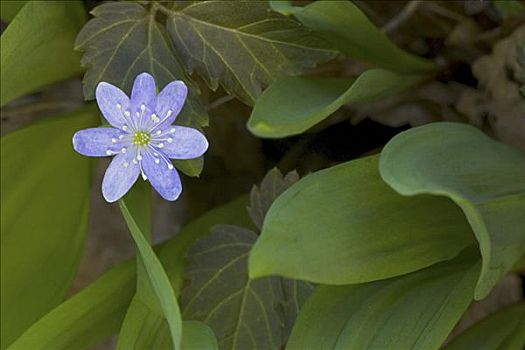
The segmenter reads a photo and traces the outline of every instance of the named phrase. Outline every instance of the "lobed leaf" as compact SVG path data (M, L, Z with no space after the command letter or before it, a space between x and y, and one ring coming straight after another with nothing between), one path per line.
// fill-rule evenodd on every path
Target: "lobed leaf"
M271 205L279 195L292 185L299 180L299 174L295 171L290 172L283 177L282 173L277 168L273 168L267 173L259 186L253 186L250 195L250 205L248 208L248 212L252 220L259 230L261 229L265 217Z
M92 164L90 160L77 154L71 146L71 137L76 130L94 126L98 114L90 107L57 118L34 124L2 137L1 142L1 244L1 349L5 348L33 323L62 301L76 273L87 232Z
M168 16L167 27L177 52L189 72L197 71L212 89L217 89L219 82L229 92L251 106L266 85L283 76L297 74L304 68L312 67L319 62L329 60L335 56L335 52L328 48L324 42L295 20L270 11L266 1L205 1L197 2L178 10L164 10Z
M78 35L75 44L76 49L83 51L82 64L88 68L83 80L84 88L84 94L87 100L93 99L96 86L101 80L118 86L129 93L136 76L144 71L153 75L158 86L159 91L170 82L176 80L184 80L190 87L188 100L178 119L178 123L191 126L205 126L208 122L206 113L198 98L197 89L194 84L185 74L175 54L163 27L156 21L154 12L149 12L141 4L130 2L111 2L97 6L91 13L95 16L84 27Z
M80 57L72 48L75 36L86 20L86 15L81 1L75 0L71 1L28 1L22 8L0 37L1 52L0 57L0 64L2 68L0 72L0 83L2 87L0 91L0 106L26 94L33 92L47 85L73 76L81 73ZM2 16L16 13L17 7L23 2L11 1L2 1Z
M372 69L364 72L355 80L344 78L303 77L291 77L276 81L265 90L256 102L247 125L248 129L257 136L268 138L280 138L299 134L325 119L345 104L366 102L383 98L398 93L411 87L424 79L423 75L406 75L394 73L383 69Z
M525 205L525 154L510 147L492 140L478 129L464 124L443 122L431 124L406 131L393 138L385 147L381 155L380 166L380 173L385 182L402 195L418 198L422 194L431 194L450 198L463 210L478 240L483 261L475 295L476 299L484 298L501 277L525 254Z
M437 66L430 61L407 52L398 47L383 33L350 1L316 1L304 7L293 7L287 2L276 6L277 1L272 1L272 8L277 11L282 11L286 14L292 14L306 26L320 34L342 53L351 57L378 65L396 72L407 73L417 73L435 70Z
M219 225L214 228L211 235L200 240L189 249L188 256L189 261L186 272L189 283L182 291L183 318L202 321L210 326L216 333L220 349L277 348L282 344L282 338L279 315L275 308L277 301L277 280L268 278L255 281L248 280L247 267L247 259L248 253L257 236L254 232L240 227L228 225Z
M250 278L275 275L327 284L346 284L367 282L405 274L454 257L467 246L475 242L472 232L461 210L448 199L426 195L407 197L398 194L382 181L378 169L378 155L349 162L306 176L281 195L270 208L264 223L261 235L251 251L249 261Z
M292 333L287 349L346 349L350 350L383 349L439 349L444 341L472 300L477 276L479 272L479 258L476 247L472 246L456 258L410 274L374 282L355 285L337 286L319 286L303 308Z

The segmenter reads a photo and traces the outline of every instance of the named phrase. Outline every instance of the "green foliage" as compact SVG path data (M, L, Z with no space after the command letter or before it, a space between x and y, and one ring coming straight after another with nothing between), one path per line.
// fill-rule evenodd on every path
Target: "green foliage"
M118 331L135 291L136 262L132 260L111 269L95 282L44 316L19 338L10 348L14 349L47 348L58 350L65 349L86 349ZM183 228L177 235L158 248L158 254L177 295L181 289L183 281L184 255L188 246L195 240L208 233L211 226L220 223L225 223L249 226L249 219L244 209L247 203L246 197L242 197L227 204L211 210ZM164 339L170 337L165 320L157 325L157 329L150 329ZM193 344L192 339L188 334L183 334L183 350L185 344Z
M182 350L217 350L218 346L217 341L213 332L209 327L202 323L197 321L186 321L183 325L184 335L182 345Z
M186 271L188 282L182 294L183 316L187 319L196 319L208 324L216 333L220 349L277 348L285 344L300 308L312 291L313 287L305 282L275 278L264 278L253 281L248 278L247 257L257 236L253 231L238 226L228 225L218 225L213 228L211 235L196 242L188 251L188 265ZM252 189L249 213L256 225L260 226L269 207L275 198L298 179L297 173L292 172L283 177L279 170L274 168L265 177L260 186L256 186Z
M496 350L500 349L513 350L523 349L525 345L525 302L521 302L504 309L488 317L470 328L453 340L451 343L444 347L444 350L462 350L466 349L489 350Z
M184 8L166 12L168 16L168 30L172 37L174 45L189 72L197 71L212 89L217 89L219 81L228 93L232 93L246 103L252 105L261 92L262 87L285 75L299 74L302 68L313 67L318 62L327 60L335 56L335 52L328 48L324 42L294 20L270 11L266 1L251 2L247 1L205 1L194 3Z
M274 83L266 90L257 101L247 124L250 131L257 136L269 138L279 138L299 134L323 120L345 104L365 102L381 99L398 93L413 86L422 80L423 76L417 75L403 75L380 69L371 69L363 73L355 80L343 78L297 77L285 78Z
M138 274L139 282L149 285L156 299L155 301L160 307L162 314L166 319L170 330L172 344L174 349L179 349L181 345L182 333L182 321L177 300L168 278L160 262L156 256L143 232L139 227L130 212L125 202L121 200L119 205L137 247L139 255L143 265L139 263L138 271L143 267L144 271L144 275ZM149 300L150 296L140 288L143 285L139 284L138 294L145 299L146 303L154 303ZM132 318L137 317L138 314L132 314ZM134 329L132 324L129 328ZM135 320L128 321L134 323ZM140 276L144 276L142 280Z
M79 62L81 57L71 49L75 36L85 21L86 17L81 1L75 0L71 1L28 1L0 37L1 46L0 65L1 65L0 82L2 87L0 94L0 105L2 106L14 99L39 89L47 85L73 76L82 72ZM6 1L2 1L2 14L5 7L13 8L16 3L7 6Z
M404 274L456 256L465 247L473 243L471 230L460 210L451 202L445 199L428 196L408 197L401 196L391 189L381 180L378 170L378 156L373 156L342 164L305 177L277 199L268 212L261 236L250 253L250 274L252 278L273 274L320 283L336 284L360 283Z
M135 292L136 278L136 261L128 261L111 269L92 284L52 310L35 323L18 338L9 348L10 350L47 349L61 350L72 349L80 350L89 348L108 338L118 331Z
M341 286L319 286L305 305L293 331L287 349L422 349L438 349L470 303L479 270L479 257L473 248L466 251L456 258L407 275L364 284Z
M75 130L92 126L98 118L93 108L89 107L60 117L41 122L3 137L1 141L1 284L1 349L5 348L37 319L62 302L77 270L87 229L91 175L91 161L75 153L71 146L71 136Z
M325 37L336 48L342 53L351 57L371 63L400 73L410 73L430 71L437 68L433 63L417 56L404 51L398 47L367 18L351 1L317 1L303 7L293 7L282 4L276 5L279 1L272 1L272 7L277 11L281 10L286 14L292 14L296 17L306 26Z
M421 195L426 193L449 197L463 210L478 240L483 261L481 273L476 290L476 299L483 299L498 281L525 252L524 216L525 206L525 155L521 152L492 140L474 127L456 123L436 123L406 131L398 135L388 143L381 155L380 171L384 181L401 194L406 196Z

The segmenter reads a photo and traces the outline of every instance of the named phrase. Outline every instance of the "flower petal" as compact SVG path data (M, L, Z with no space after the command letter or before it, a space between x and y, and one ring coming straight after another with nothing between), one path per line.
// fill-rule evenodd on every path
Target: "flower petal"
M170 201L174 201L178 198L182 191L182 186L179 174L168 159L156 158L153 156L152 152L142 152L142 168L151 184L163 198Z
M138 163L136 165L133 161L135 153L130 150L130 152L122 153L115 156L106 171L102 183L102 193L107 202L111 203L116 201L126 194L136 181L140 173L140 167Z
M142 73L135 78L132 90L131 97L132 111L135 112L140 111L140 106L144 104L146 106L152 111L156 110L155 109L156 97L156 91L155 82L153 76L148 73Z
M166 86L158 95L156 101L156 113L159 119L157 126L160 127L172 125L184 105L187 96L188 90L184 82L182 81L173 81Z
M130 108L130 101L127 95L117 87L105 82L102 82L97 85L96 92L96 97L97 103L104 117L112 126L120 129L125 125L129 125L129 120L123 115L124 111L128 111Z
M119 136L124 134L124 132L118 129L112 128L101 127L99 128L92 128L81 130L75 133L73 137L73 148L79 153L86 156L99 157L104 157L120 152L123 143L119 141Z
M194 128L179 126L172 126L158 138L154 137L152 140L152 144L158 146L160 142L162 145L161 152L170 158L177 159L193 159L199 157L205 153L208 148L208 142L205 136L200 132Z

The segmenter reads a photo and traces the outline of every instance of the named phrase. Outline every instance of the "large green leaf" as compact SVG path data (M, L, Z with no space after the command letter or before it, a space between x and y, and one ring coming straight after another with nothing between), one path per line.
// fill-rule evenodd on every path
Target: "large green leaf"
M249 280L247 270L247 258L249 251L257 236L254 232L237 226L225 225L215 226L211 235L200 240L189 249L188 256L189 261L186 274L189 281L187 287L183 289L182 298L183 314L185 319L199 320L209 325L215 331L220 349L253 349L257 348L274 349L282 345L282 330L280 326L280 317L276 307L278 300L278 281L274 278L265 278L253 281Z
M59 350L72 349L81 350L89 347L117 332L135 292L136 261L132 259L110 270L95 282L47 314L37 322L18 339L12 348L22 350L39 348ZM247 203L247 197L240 198L220 207L213 209L186 226L174 237L158 248L159 257L164 266L176 293L180 291L183 281L184 255L188 246L202 235L208 234L211 226L221 223L226 223L242 225L249 225L250 221L245 210ZM162 327L163 331L169 336L168 326L162 324L157 327ZM183 339L183 345L187 342Z
M160 306L162 314L166 318L169 328L172 343L174 349L180 349L182 337L182 320L177 300L173 289L161 263L155 254L147 239L130 212L125 202L122 199L119 203L122 213L137 247L139 255L145 271L144 276L147 277L147 281L154 293ZM139 269L143 266L139 263Z
M525 301L506 308L496 313L477 323L455 338L443 350L463 350L467 349L486 350L522 350L525 346Z
M94 125L98 117L93 108L87 108L61 117L34 124L1 138L1 321L1 348L3 349L13 341L28 327L39 318L61 302L76 273L87 229L91 172L91 160L75 153L70 140L75 131Z
M247 125L251 132L260 137L277 138L300 134L329 116L344 104L364 102L379 99L395 94L408 88L421 81L424 76L418 75L403 75L380 69L371 69L361 74L355 81L345 78L291 77L276 81L265 90L256 103Z
M291 335L287 349L314 349L318 350L333 349L357 350L378 349L439 349L444 341L472 300L476 279L479 272L479 258L476 247L471 248L454 259L404 276L364 284L341 286L319 286L302 310Z
M141 4L130 2L110 2L96 7L90 12L95 16L84 27L78 35L75 44L75 48L85 52L82 58L82 64L88 68L83 81L85 99L93 99L96 85L101 81L105 81L120 87L125 91L129 93L136 76L143 72L148 72L154 76L159 90L173 80L183 80L190 85L190 95L178 121L185 125L202 126L208 124L207 115L197 96L197 90L192 81L186 75L175 55L164 29L155 19L154 13L147 11Z
M164 9L168 16L168 30L173 39L173 44L189 72L195 71L201 75L211 88L216 89L219 82L230 93L235 95L248 104L253 104L263 87L280 77L299 73L302 68L312 67L318 62L327 60L335 56L335 51L326 48L325 42L295 20L270 11L267 1L204 1L195 3L180 9L170 10Z
M34 91L48 84L73 76L82 72L80 65L80 55L73 51L73 43L76 35L85 21L86 15L81 1L74 0L70 1L28 1L0 37L1 52L0 57L0 64L2 68L0 72L0 83L2 87L0 91L0 106L4 106L8 102L23 95ZM2 1L3 10L6 1Z
M251 252L249 269L251 278L274 274L297 279L327 284L344 284L366 282L408 273L456 256L463 248L475 241L470 228L460 209L448 199L426 195L414 197L403 197L387 186L380 177L378 169L378 155L349 162L306 176L280 196L271 207L264 222L262 233Z
M304 24L323 36L333 44L342 53L357 59L373 63L377 65L397 72L408 73L428 71L437 68L432 62L409 53L399 48L366 17L351 1L316 1L304 7L293 7L282 4L275 6L276 1L273 1L273 8L278 11L282 11L286 14L292 14Z
M476 290L476 300L486 296L497 282L525 252L525 154L491 139L476 128L464 124L444 122L431 124L404 132L398 135L389 142L381 154L380 169L381 175L388 184L401 194L407 196L427 194L449 197L463 210L478 240L483 260L481 273Z

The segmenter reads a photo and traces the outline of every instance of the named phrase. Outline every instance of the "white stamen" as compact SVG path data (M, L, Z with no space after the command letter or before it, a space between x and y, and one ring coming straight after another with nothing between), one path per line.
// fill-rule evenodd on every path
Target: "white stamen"
M175 133L176 129L174 128L173 127L170 131L170 133Z
M124 116L129 117L130 116L130 112L129 111L125 111L124 114Z
M128 167L129 165L129 163L128 162L124 162L123 165L124 167Z
M122 105L118 103L116 105L117 109L121 109L122 107Z
M116 143L117 141L117 139L115 138L113 138L111 139L112 143Z
M136 112L136 117L140 117L140 113L138 112Z
M172 164L168 164L168 169L171 170L174 168Z
M173 139L172 138L168 138L167 141L168 143L172 143L173 141Z
M125 125L123 125L122 128L122 130L127 131L128 129L129 128Z
M144 172L141 172L142 177L144 181L148 179Z
M140 109L143 111L145 111L146 107L145 104L141 104Z
M131 161L135 164L139 164L138 163L136 159L134 159Z
M158 153L154 152L153 151L154 156L158 156Z
M169 117L172 113L172 110L168 110L167 112L167 116L165 117Z
M161 142L160 145L159 143L157 147L159 148L163 148L164 146L163 142L162 144Z
M121 151L122 153L126 153L127 149L126 148L122 148Z
M112 151L110 150L106 150L105 154L106 152L106 155L110 156L108 155L112 155Z
M156 158L154 161L157 165L158 164L160 163L160 160Z
M119 137L119 139L123 139L124 135L119 135L118 139Z
M136 158L137 158L137 160L141 161L142 159L142 157L139 153Z
M152 114L151 116L151 120L156 123L157 122L161 121L160 120L157 116L156 114Z
M159 130L155 133L158 135L159 135L163 132L160 130Z

